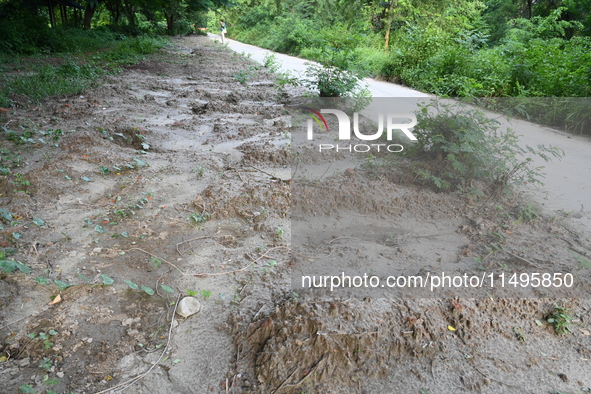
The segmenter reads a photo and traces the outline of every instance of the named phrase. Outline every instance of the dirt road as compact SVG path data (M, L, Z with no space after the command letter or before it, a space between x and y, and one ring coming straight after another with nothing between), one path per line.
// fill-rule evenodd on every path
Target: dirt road
M540 217L517 197L495 200L493 206L458 194L438 193L416 185L402 169L362 166L341 170L344 155L319 155L316 150L295 144L288 127L292 96L281 93L274 84L274 76L256 64L203 37L173 38L174 45L104 81L102 85L73 96L54 98L36 106L18 108L2 119L3 132L0 147L12 173L0 177L0 261L15 270L0 274L0 381L3 392L148 393L445 393L450 392L503 393L577 392L591 389L591 307L588 284L591 279L591 245L571 224L574 216ZM460 297L450 289L435 289L430 296L411 297L404 287L399 290L380 287L367 294L352 288L347 292L297 288L294 277L344 263L351 273L423 275L444 271L458 277L513 278L520 284L511 288L490 287L472 297ZM535 278L536 271L575 277L576 287L529 286L529 297L522 297L520 275ZM201 310L185 317L174 313L179 297L196 297ZM295 165L318 166L319 177L289 179Z
M591 139L586 137L571 135L514 118L512 121L503 121L501 126L513 128L521 137L521 145L535 147L539 145L553 146L561 148L565 153L565 157L561 161L555 160L549 163L539 159L535 162L537 166L545 166L543 172L545 176L544 185L529 194L531 199L544 208L545 213L555 214L558 210L575 217L575 224L582 230L591 228ZM228 47L238 53L243 53L248 55L254 60L262 64L265 56L273 53L283 65L283 69L301 75L305 70L307 60L274 52L254 46L227 39ZM368 85L373 97L401 97L416 98L433 96L395 84L368 78L364 80ZM209 35L214 40L220 39L215 35Z

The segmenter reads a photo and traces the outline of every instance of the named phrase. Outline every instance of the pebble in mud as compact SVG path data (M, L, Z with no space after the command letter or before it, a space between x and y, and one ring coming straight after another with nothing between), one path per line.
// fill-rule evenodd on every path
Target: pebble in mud
M190 316L200 311L201 306L200 302L194 297L184 297L179 303L177 309L177 314L185 318Z

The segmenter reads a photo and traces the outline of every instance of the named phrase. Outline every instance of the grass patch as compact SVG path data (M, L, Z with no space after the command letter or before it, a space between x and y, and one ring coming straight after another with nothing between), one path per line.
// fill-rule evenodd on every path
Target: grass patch
M144 36L128 39L118 39L113 35L110 40L106 40L102 37L84 40L89 43L87 48L93 51L83 52L79 50L75 52L66 52L53 55L17 56L0 56L0 107L11 107L14 103L14 97L23 96L28 100L38 101L48 97L78 93L96 85L98 79L106 75L113 75L121 72L122 67L140 62L149 54L155 52L167 44L165 38Z

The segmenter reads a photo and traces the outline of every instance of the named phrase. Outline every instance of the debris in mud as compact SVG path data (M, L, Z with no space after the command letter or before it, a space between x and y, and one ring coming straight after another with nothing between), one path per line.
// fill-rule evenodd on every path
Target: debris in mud
M185 297L181 299L177 307L177 313L181 316L186 318L194 314L198 313L201 308L201 304L196 298L192 297Z
M255 361L255 373L260 392L294 393L309 390L316 392L332 392L338 383L339 387L356 386L359 379L380 379L387 375L389 364L404 356L431 357L438 351L438 328L432 326L429 321L419 317L406 318L396 306L382 300L359 300L351 299L347 301L298 302L288 301L278 307L267 317L249 324L244 331L239 331L239 322L235 322L235 343L241 356Z

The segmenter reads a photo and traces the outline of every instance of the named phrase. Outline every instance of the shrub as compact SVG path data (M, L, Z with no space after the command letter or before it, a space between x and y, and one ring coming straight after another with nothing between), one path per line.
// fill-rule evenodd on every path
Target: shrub
M518 136L510 129L503 131L499 129L499 122L486 116L482 111L471 109L463 104L445 104L439 101L422 106L417 115L418 124L414 129L414 133L418 140L409 151L415 172L419 180L440 189L451 189L468 190L473 189L475 180L479 180L494 191L505 190L507 185L530 183L541 183L540 168L531 168L532 156L539 156L548 161L551 156L562 158L561 149L539 145L537 150L528 146L524 149L517 144Z

